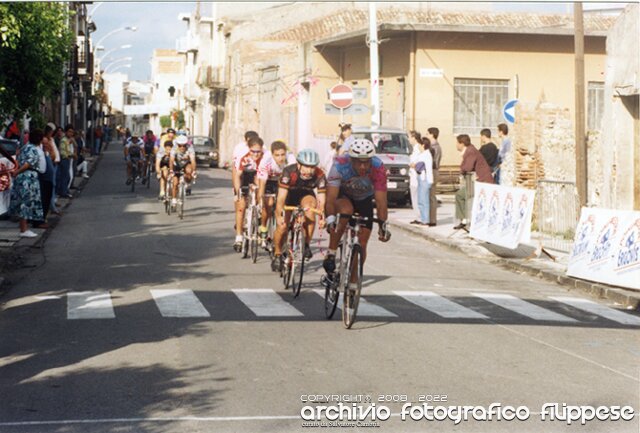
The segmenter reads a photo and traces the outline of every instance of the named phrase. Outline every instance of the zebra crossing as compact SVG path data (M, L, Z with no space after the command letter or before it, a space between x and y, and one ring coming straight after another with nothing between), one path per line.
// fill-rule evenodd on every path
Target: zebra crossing
M402 321L405 317L413 321L426 315L447 320L501 320L507 311L515 319L562 324L576 324L600 321L628 326L640 326L640 317L582 298L563 296L551 296L536 300L525 300L509 294L481 292L470 290L463 298L460 293L447 296L430 291L393 291L389 294L362 296L358 316ZM322 313L323 290L313 290L295 300L288 294L268 288L238 288L226 293L242 304L243 308L256 318L306 318L317 320ZM216 314L211 314L212 305L207 309L206 302L201 299L206 292L197 292L187 289L149 289L148 293L160 315L165 318L207 318L216 319ZM116 319L118 307L114 307L111 293L107 291L84 291L66 293L67 320ZM474 299L474 305L463 305L465 299ZM477 302L484 302L482 312L476 310ZM342 308L341 298L338 308ZM309 308L303 309L305 302Z
M586 299L566 296L550 296L535 301L522 299L511 294L478 292L470 290L467 298L486 302L481 313L470 306L461 305L460 294L446 296L430 291L398 291L383 295L370 295L361 297L358 313L360 317L384 318L402 321L403 312L415 319L417 314L430 313L442 319L477 320L495 321L502 314L487 314L487 309L495 308L510 312L515 317L541 322L576 324L603 320L629 326L640 326L640 317ZM293 300L289 294L266 288L251 289L241 288L229 291L255 318L300 318L310 315L300 308L302 299ZM149 294L161 316L167 318L215 318L192 289L148 289ZM115 319L117 314L109 291L70 292L66 295L68 320L106 319ZM324 290L319 289L309 292L319 296L312 300L315 310L320 311ZM541 306L533 302L541 303L562 311L562 313ZM406 303L402 308L398 307L398 301ZM337 307L342 310L342 298Z

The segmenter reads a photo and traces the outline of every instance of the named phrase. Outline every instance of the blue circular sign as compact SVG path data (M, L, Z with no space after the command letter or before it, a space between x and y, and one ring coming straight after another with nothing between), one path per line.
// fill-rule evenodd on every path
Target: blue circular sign
M506 121L510 123L514 123L515 121L515 106L518 102L517 98L509 101L504 105L503 110L503 116Z

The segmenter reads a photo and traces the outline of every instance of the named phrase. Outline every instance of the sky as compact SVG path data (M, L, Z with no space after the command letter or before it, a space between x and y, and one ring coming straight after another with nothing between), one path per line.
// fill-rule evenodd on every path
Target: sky
M119 61L108 69L128 73L130 79L144 81L151 79L151 59L154 48L175 49L175 41L186 33L187 27L186 22L177 20L180 13L192 13L195 9L195 2L106 2L96 2L88 6L89 13L98 27L93 36L94 43L113 30L129 26L137 26L137 31L119 31L108 37L101 43L106 51L98 52L99 58L107 51L131 43L131 48L114 50L106 59L102 59L103 68L113 61L132 56L132 61ZM495 2L487 3L494 11L507 12L572 13L570 3L552 2ZM218 2L222 14L231 13L243 9L267 7L269 3L250 2L242 3L237 2L229 3ZM624 5L624 3L584 3L584 9L597 8L609 5ZM201 6L201 15L210 15L211 3L202 1ZM131 68L118 68L118 65L132 64Z

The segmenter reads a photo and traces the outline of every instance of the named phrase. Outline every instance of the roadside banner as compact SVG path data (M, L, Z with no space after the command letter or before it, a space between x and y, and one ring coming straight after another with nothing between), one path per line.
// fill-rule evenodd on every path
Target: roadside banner
M568 265L567 275L593 281L600 282L627 288L640 289L640 211L624 211L584 207L581 212L581 217L576 230L574 242Z
M535 196L534 190L489 184L476 181L474 188L474 201L472 210L470 236L474 238L507 248L514 249L521 243L529 242L531 238L531 225Z

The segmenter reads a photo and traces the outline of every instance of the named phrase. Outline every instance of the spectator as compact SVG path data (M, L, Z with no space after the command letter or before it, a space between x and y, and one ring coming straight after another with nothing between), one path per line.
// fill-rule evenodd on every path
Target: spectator
M414 219L410 224L420 224L420 211L418 205L418 176L414 166L417 164L419 155L422 151L421 134L415 130L409 131L409 140L412 147L412 152L410 156L410 161L409 180L411 203L415 214Z
M436 194L436 190L439 176L439 172L442 156L442 149L438 141L439 133L439 129L435 127L430 127L427 131L426 137L430 142L433 159L433 182L430 189L430 204L429 208L430 212L429 222L429 226L436 226L437 222L437 212L438 202Z
M53 164L53 192L57 191L56 190L56 186L57 170L61 160L59 151L54 138L54 134L57 130L56 125L50 121L45 128L45 137L51 146L52 153L51 156ZM55 214L60 215L60 211L58 209L56 203L56 194L52 192L51 200L49 208L51 212Z
M71 174L70 168L74 158L75 147L74 130L73 126L67 125L65 128L65 135L61 140L59 146L59 150L61 158L61 161L58 167L56 183L57 191L58 196L62 197L71 198L72 196L69 191L70 174Z
M507 156L510 152L512 145L511 140L508 136L509 131L507 124L502 123L497 126L498 130L498 135L501 139L501 143L499 152L498 163L498 168L495 175L495 180L497 184L501 184L500 180L501 166L504 161L505 161Z
M98 125L95 130L94 135L94 145L92 151L92 155L99 155L101 152L103 139L104 137L104 132L101 126Z
M352 129L351 124L340 124L339 126L341 131L339 137L337 141L337 155L341 155L348 151L348 147L351 141L347 142L347 140L352 134Z
M325 160L322 166L325 172L325 173L329 173L330 169L333 164L334 159L337 154L337 150L338 146L337 141L332 141L330 144L330 148L325 158Z
M53 160L56 158L55 146L52 140L47 135L47 130L50 136L53 130L48 125L45 129L45 133L40 146L44 156L44 171L39 169L39 180L42 206L43 208L43 219L38 221L32 221L33 226L36 228L48 228L47 217L51 206L54 187L55 172Z
M466 134L461 134L456 137L457 142L456 146L458 151L462 152L462 161L460 167L460 172L462 176L472 172L476 172L477 182L494 183L490 168L485 159L475 146L471 145L470 137ZM455 196L456 212L456 218L461 222L453 228L456 230L465 229L467 225L466 214L466 185L464 185L457 191Z
M20 148L17 158L18 166L12 173L15 178L12 187L12 191L10 209L11 214L19 217L20 231L20 237L32 238L38 235L27 228L27 220L33 220L42 221L44 217L37 170L39 161L39 156L36 146L39 145L43 137L43 131L35 128L30 135L30 142Z
M480 152L491 169L493 174L497 168L498 164L498 154L499 152L497 146L491 140L491 133L490 129L486 128L481 130L480 136L481 144Z
M20 132L17 121L13 120L9 125L5 133L5 137L6 139L10 139L19 140L20 138Z
M414 168L417 174L418 185L417 198L420 215L420 220L418 224L428 226L430 223L430 191L433 181L433 157L429 139L423 136L422 138L420 146L422 150L419 154Z

